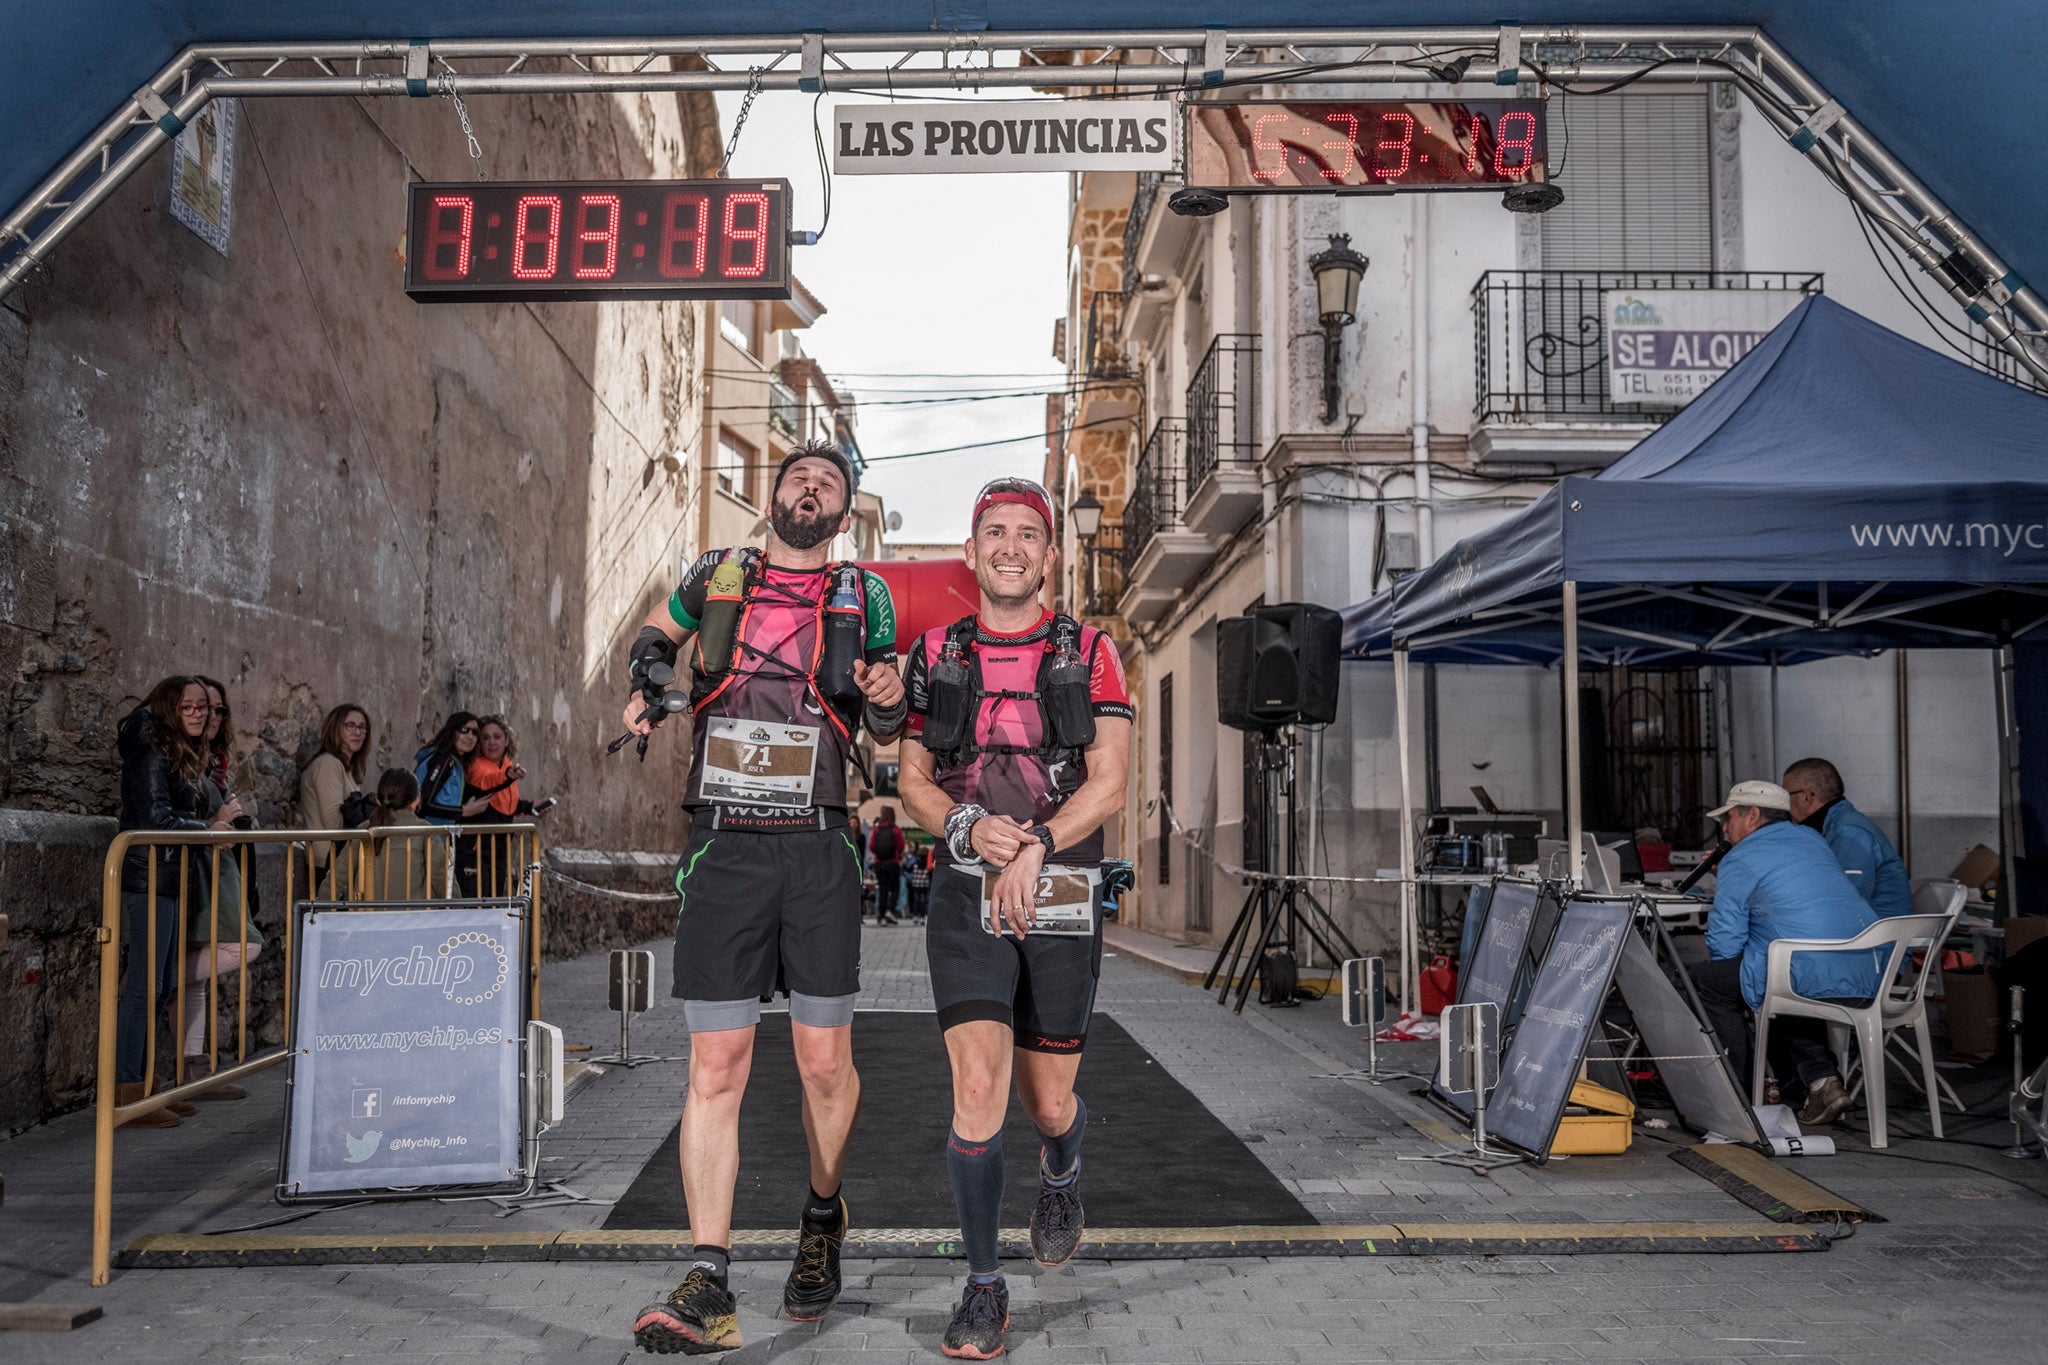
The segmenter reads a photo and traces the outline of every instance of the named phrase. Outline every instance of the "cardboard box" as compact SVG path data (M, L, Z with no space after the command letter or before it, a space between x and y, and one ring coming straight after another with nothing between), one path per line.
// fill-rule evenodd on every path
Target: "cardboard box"
M1959 1060L1987 1061L1999 1054L2001 1039L2001 1013L1995 979L1981 968L1942 972L1945 1017L1951 1055Z
M1981 889L1996 880L2001 869L1997 851L1981 843L1974 846L1951 873L1951 878L1972 889Z

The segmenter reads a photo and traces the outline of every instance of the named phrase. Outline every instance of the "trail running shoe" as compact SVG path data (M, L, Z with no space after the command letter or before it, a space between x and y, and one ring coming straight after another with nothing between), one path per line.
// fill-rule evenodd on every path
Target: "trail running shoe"
M947 1357L977 1360L992 1359L1005 1353L1004 1334L1010 1325L1009 1298L1005 1283L1000 1279L987 1284L969 1281L943 1339L942 1350Z
M656 1354L702 1354L733 1349L742 1345L735 1298L727 1289L721 1288L706 1270L696 1266L664 1301L642 1309L635 1319L634 1336L640 1348Z
M1799 1111L1797 1117L1802 1127L1820 1127L1835 1122L1852 1107L1853 1101L1841 1079L1836 1076L1829 1076L1812 1086L1804 1105Z
M1055 1267L1065 1264L1074 1255L1084 1229L1083 1209L1077 1179L1062 1187L1043 1184L1030 1221L1029 1234L1035 1261L1042 1266ZM1041 1165L1042 1182L1045 1174Z
M840 1250L849 1225L850 1213L843 1196L837 1200L839 1212L836 1228L825 1228L806 1222L801 1224L796 1261L785 1283L783 1304L785 1313L792 1321L811 1321L822 1318L841 1293Z

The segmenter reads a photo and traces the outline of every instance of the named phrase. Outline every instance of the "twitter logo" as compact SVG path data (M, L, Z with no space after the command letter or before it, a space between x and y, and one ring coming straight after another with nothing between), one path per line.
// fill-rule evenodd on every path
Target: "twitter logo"
M347 1150L346 1161L353 1164L364 1162L371 1158L379 1149L383 1136L382 1131L372 1130L360 1138L344 1133L345 1143Z

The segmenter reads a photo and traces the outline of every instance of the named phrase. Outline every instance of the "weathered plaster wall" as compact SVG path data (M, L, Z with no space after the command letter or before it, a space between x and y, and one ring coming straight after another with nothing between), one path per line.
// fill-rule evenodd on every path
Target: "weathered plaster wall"
M531 794L560 794L549 841L598 848L666 848L677 840L681 752L664 744L646 767L601 756L624 697L621 646L694 548L704 308L693 304L416 306L402 294L399 253L407 178L461 180L474 174L453 111L444 100L243 103L230 246L224 258L169 217L167 158L126 184L0 312L0 681L8 689L0 749L0 806L105 817L117 811L114 726L159 675L192 670L224 679L243 738L238 784L257 796L266 826L292 821L299 763L316 749L319 718L341 700L360 701L376 725L373 767L404 766L450 708L506 712L517 730ZM0 1132L83 1100L96 990L88 965L99 896L93 827L0 849L15 949L0 957L0 1034L47 1043L0 1054ZM475 100L470 108L495 178L656 177L716 173L717 119L708 97L586 96ZM40 982L25 981L29 953L44 959Z

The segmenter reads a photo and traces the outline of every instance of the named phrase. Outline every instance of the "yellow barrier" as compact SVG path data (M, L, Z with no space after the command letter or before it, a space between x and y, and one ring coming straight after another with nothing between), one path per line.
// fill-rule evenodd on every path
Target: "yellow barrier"
M531 903L529 1017L540 1018L540 831L533 823L475 826L407 825L336 831L269 830L183 831L131 830L118 833L106 856L103 879L93 1231L92 1284L109 1281L112 1230L113 1133L117 1127L208 1089L237 1081L281 1062L289 1055L294 907L301 898L365 902L527 897ZM207 1075L187 1079L184 1040L193 848L207 858L209 947L220 947L221 864L224 853L239 865L238 946L235 1064L222 1069L218 1031L220 976L219 953L210 953L206 971L207 1009L205 1022ZM248 1029L248 903L254 844L303 844L285 853L283 963L286 1045L250 1056ZM122 871L126 855L135 848L148 850L145 978L146 1008L142 1095L129 1104L116 1104L116 1049L122 966ZM156 1090L158 919L159 848L178 848L173 1085ZM315 861L320 848L331 850L327 867ZM297 875L301 853L306 873L302 883Z

